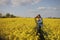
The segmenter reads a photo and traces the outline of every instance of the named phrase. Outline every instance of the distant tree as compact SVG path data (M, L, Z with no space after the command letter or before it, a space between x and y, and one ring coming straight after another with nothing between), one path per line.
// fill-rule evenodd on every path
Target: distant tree
M2 13L0 13L0 18L2 18Z
M8 19L10 17L10 13L7 13L6 16Z
M7 14L2 16L2 13L0 13L0 18L17 18L19 17L12 14L8 13L5 13Z
M2 16L2 18L6 18L6 16Z
M16 16L15 17L12 13L10 16L11 18L15 18Z

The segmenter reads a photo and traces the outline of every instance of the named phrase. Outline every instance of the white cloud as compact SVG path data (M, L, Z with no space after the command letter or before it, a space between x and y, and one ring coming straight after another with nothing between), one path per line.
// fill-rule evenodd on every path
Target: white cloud
M0 5L7 5L8 4L8 0L0 0Z
M37 8L35 9L37 10L33 9L27 10L26 15L34 15L34 17L39 14L43 17L58 17L57 14L58 13L60 12L56 10L60 9L57 7L39 7Z
M42 0L0 0L0 5L4 5L11 4L14 6L25 5L30 4L34 4L40 2Z
M54 7L49 7L46 9L55 10L58 8Z
M46 9L46 7L39 7L36 9L42 10Z
M17 6L22 5L33 4L40 2L40 0L11 0L12 5Z
M43 10L57 10L59 8L53 7L39 7L36 9Z

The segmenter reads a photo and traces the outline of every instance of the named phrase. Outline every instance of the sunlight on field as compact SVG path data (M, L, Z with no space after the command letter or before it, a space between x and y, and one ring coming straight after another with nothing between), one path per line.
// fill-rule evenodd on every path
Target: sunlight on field
M45 18L47 19L43 19L44 23L44 27L42 29L49 35L44 37L46 37L46 40L60 40L60 19L49 19Z
M38 36L36 36L36 31L35 27L36 29L36 24L34 18L0 18L0 39L7 40L37 40L38 38ZM44 32L44 36L46 40L60 40L60 19L52 19L44 18L43 21L44 25L43 25L42 29Z

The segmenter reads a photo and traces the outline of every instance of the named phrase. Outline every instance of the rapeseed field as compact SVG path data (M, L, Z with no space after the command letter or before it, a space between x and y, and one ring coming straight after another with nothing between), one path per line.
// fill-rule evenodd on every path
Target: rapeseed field
M39 36L40 35L36 35L36 28L37 26L34 18L0 18L0 39L3 40L38 40ZM44 38L47 40L60 40L60 19L55 19L47 18L43 18L43 24L42 31L43 29Z

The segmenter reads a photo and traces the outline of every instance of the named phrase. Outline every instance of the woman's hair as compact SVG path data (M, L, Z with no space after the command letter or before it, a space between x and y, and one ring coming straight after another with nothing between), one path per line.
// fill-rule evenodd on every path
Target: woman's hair
M39 14L34 18L41 18L41 15Z

